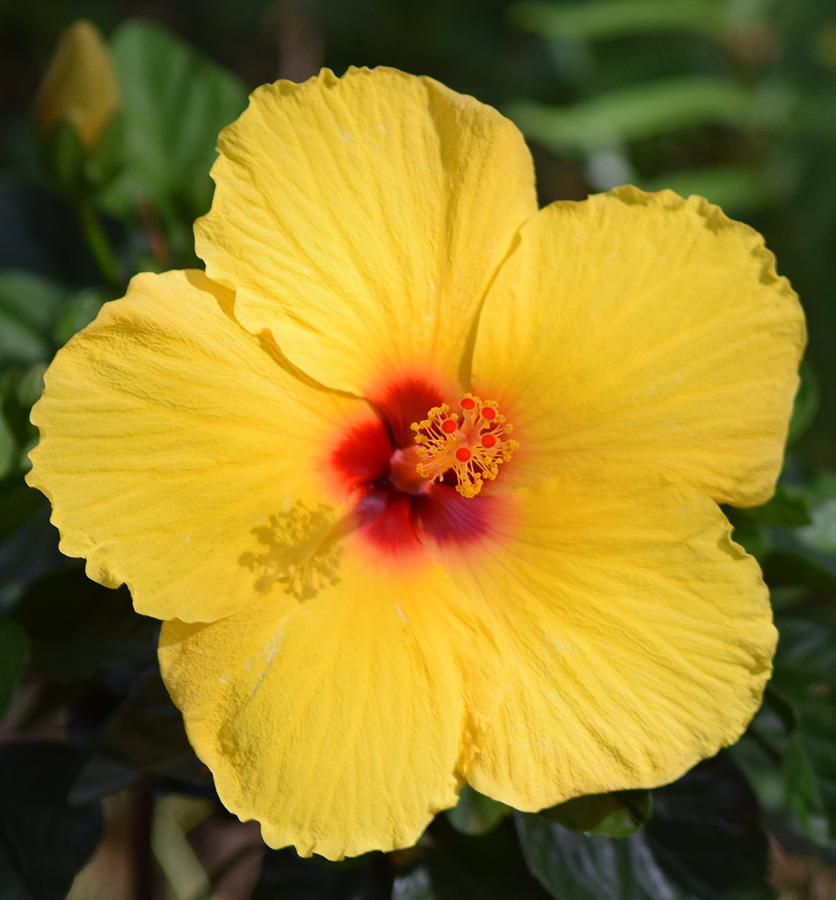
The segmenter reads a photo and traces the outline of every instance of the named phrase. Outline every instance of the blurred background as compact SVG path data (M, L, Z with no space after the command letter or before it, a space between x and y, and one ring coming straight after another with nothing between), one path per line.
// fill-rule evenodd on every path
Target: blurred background
M0 898L86 898L449 897L679 898L836 897L836 705L836 295L836 5L830 0L423 0L181 0L177 2L7 1L0 11L0 717ZM772 591L782 637L775 675L764 708L738 746L653 798L617 798L590 813L519 818L469 792L455 812L438 818L418 850L331 866L264 851L255 828L223 814L159 681L154 658L155 624L130 613L129 597L86 582L81 565L59 555L45 499L22 482L35 434L27 418L50 356L137 272L195 265L190 226L212 200L208 172L218 131L242 110L249 89L279 76L302 81L322 67L383 64L434 77L499 108L520 126L534 153L541 202L578 198L625 183L702 194L762 232L801 297L808 316L810 344L792 425L787 465L775 499L758 510L730 511L737 539L759 558ZM61 83L106 53L116 77L91 98L102 107L92 130L60 118ZM41 87L63 34L64 48L50 81ZM94 24L104 43L90 30L65 32L79 18Z

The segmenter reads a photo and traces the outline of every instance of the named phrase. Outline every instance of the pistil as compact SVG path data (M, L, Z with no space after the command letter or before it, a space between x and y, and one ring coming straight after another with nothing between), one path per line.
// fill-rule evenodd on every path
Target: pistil
M508 461L519 443L508 436L513 429L500 412L495 401L484 401L468 392L459 400L460 413L452 411L447 403L429 409L425 419L410 426L415 433L418 460L415 470L422 479L441 481L452 470L456 480L455 488L463 497L472 498L479 493L485 481L496 478L500 465Z

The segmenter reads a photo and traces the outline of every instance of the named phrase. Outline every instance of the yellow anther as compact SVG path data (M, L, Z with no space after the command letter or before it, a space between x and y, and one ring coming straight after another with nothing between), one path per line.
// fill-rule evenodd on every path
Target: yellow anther
M479 493L485 480L492 480L497 476L500 465L507 461L518 446L518 442L507 437L512 429L494 401L484 401L468 392L458 401L462 413L452 412L448 404L431 408L423 421L411 424L420 459L415 469L421 477L441 481L450 470L456 478L455 489L464 497L471 498Z

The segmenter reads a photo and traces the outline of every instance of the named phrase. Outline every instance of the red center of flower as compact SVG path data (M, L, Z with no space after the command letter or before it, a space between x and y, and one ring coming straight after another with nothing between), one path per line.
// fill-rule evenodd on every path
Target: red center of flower
M342 435L329 459L340 484L353 500L353 513L358 533L388 557L399 557L426 549L428 542L437 546L449 544L467 545L481 540L495 530L498 511L504 502L499 496L480 493L483 483L496 477L498 467L509 458L517 444L507 437L511 430L495 404L467 394L458 403L461 412L453 412L442 401L441 392L424 379L403 377L373 398L380 417L359 424Z

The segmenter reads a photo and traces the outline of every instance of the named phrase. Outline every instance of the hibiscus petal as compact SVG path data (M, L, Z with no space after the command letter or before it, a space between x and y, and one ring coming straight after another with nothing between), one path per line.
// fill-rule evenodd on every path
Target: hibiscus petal
M779 471L804 339L803 317L796 297L786 280L775 275L774 260L757 233L696 196L686 201L669 191L651 195L628 187L578 203L557 203L543 210L521 231L521 243L503 267L483 309L475 344L474 391L497 399L516 428L521 445L514 462L514 475L551 474L577 466L585 467L589 478L604 470L630 483L660 475L700 486L718 501L747 506L762 503L771 495Z
M456 591L439 566L411 578L395 578L364 567L347 547L333 584L326 584L303 600L276 587L269 597L226 619L205 626L168 622L163 625L159 655L162 674L174 701L182 711L190 742L214 775L216 788L224 805L242 819L259 820L264 839L273 848L293 844L303 856L315 852L330 858L412 846L437 810L454 805L461 783L458 764L465 726L465 647L472 645L469 619L446 598ZM471 654L470 670L480 664Z
M665 487L644 493L626 494L616 486L565 479L543 479L519 493L516 521L508 520L508 541L467 573L494 619L499 650L494 680L505 687L503 701L495 708L493 694L476 704L490 725L479 737L465 773L468 781L481 792L523 810L536 810L578 795L656 786L671 781L696 763L737 740L759 705L775 645L768 598L757 564L730 540L730 526L714 503L690 488Z
M362 401L343 398L304 383L288 371L275 351L240 327L229 314L231 294L198 272L172 272L136 276L125 298L105 305L96 320L59 352L47 373L45 390L31 417L42 433L28 481L49 496L65 555L86 557L88 576L111 587L126 581L139 611L162 618L209 621L228 614L260 595L336 523L337 514L324 490L321 471L331 437L350 417L371 417ZM283 525L283 542L265 547L262 532L274 519Z
M217 186L211 212L196 224L196 245L211 277L236 289L236 316L253 334L268 328L289 358L309 375L332 387L364 394L381 374L411 367L455 379L475 313L520 224L537 211L531 159L520 132L495 110L434 81L389 69L350 69L342 79L327 70L301 85L282 80L254 91L247 111L220 135L220 156L212 172Z

